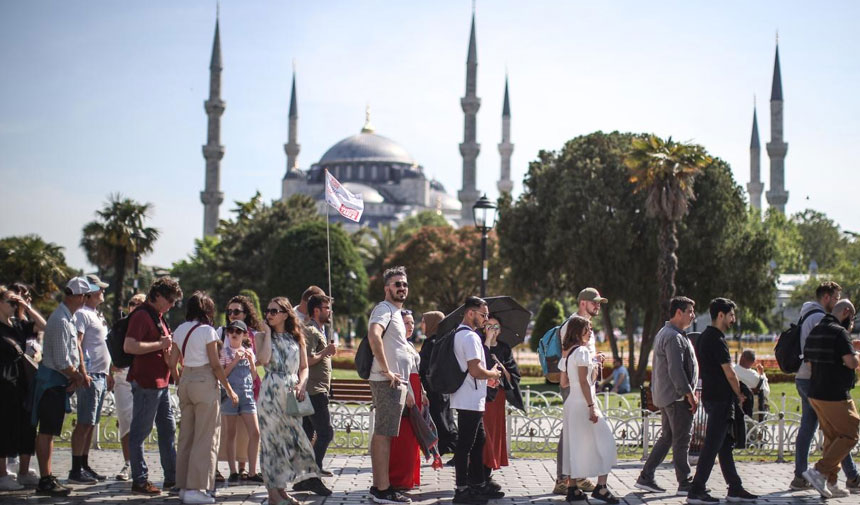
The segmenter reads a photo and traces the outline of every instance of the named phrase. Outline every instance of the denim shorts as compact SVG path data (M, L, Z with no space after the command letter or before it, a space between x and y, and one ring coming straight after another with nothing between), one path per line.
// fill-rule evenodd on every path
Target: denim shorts
M253 396L253 389L244 389L235 391L239 399L239 403L235 407L229 397L226 397L221 403L221 415L236 415L256 413L256 403Z
M94 425L99 423L106 392L106 374L97 373L89 375L93 378L90 387L82 387L76 390L77 398L77 423L85 425Z

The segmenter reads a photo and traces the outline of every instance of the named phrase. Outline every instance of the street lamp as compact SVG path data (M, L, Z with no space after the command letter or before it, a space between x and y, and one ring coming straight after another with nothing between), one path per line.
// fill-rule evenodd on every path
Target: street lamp
M484 195L472 206L474 222L477 229L481 231L482 236L481 241L481 252L482 256L481 269L481 287L480 294L482 298L486 296L487 278L488 271L487 266L487 242L488 234L493 228L496 222L497 206Z

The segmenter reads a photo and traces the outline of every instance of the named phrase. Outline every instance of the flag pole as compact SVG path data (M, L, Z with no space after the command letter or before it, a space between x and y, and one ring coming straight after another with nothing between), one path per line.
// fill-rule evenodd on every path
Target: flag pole
M326 230L327 252L327 263L328 285L328 291L327 293L329 297L333 297L332 291L331 274L331 255L330 251L329 212L330 205L326 201ZM332 338L334 334L333 329L333 307L332 309L332 314L329 320L329 337ZM328 173L328 169L325 169L326 173Z

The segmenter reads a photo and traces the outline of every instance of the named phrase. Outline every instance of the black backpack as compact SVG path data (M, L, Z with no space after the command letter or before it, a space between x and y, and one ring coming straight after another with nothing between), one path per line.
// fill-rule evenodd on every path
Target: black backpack
M161 322L157 313L144 303L128 315L116 321L109 332L106 337L107 344L113 365L118 368L129 368L131 365L135 356L124 351L124 343L131 315L140 310L145 310L151 316L156 327L162 332Z
M364 336L357 349L354 360L356 369L360 378L367 380L370 376L374 357L369 342L368 334ZM382 333L381 338L383 338L393 318L394 314L392 310L391 316Z
M468 372L461 370L454 351L455 335L462 329L457 328L436 339L432 349L428 377L429 391L441 394L451 394L457 391L463 384ZM465 330L472 331L467 328L461 328Z
M789 328L782 332L778 338L774 351L777 362L781 370L786 373L796 373L799 369L803 361L803 350L801 347L801 328L808 317L816 313L824 313L819 309L814 309L799 319L797 324L792 323Z

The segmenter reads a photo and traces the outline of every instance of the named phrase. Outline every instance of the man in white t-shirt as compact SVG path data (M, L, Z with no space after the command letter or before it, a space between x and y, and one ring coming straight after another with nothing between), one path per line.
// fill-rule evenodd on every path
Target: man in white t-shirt
M481 505L492 499L505 497L498 484L486 482L483 461L483 449L485 441L483 414L485 407L488 380L498 381L502 373L497 366L487 370L485 353L482 340L474 330L484 327L489 317L489 313L486 301L477 297L469 296L464 303L464 317L454 336L454 354L462 371L467 372L462 386L450 396L450 407L458 411L458 437L454 453L456 484L453 503L471 505Z
M401 312L403 304L408 294L408 285L405 267L400 266L386 270L383 274L385 300L376 305L371 314L368 326L368 340L374 357L369 382L373 399L374 417L374 428L371 440L371 458L373 485L370 489L370 497L375 503L390 504L411 503L411 499L391 488L389 478L389 463L392 438L399 435L401 413L407 404L412 404L414 400L407 398L407 387L412 361Z

